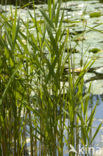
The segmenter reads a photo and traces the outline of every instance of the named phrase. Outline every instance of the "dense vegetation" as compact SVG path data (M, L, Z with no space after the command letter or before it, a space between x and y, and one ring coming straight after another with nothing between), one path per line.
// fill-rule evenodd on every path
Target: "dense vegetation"
M8 1L4 0L1 0L0 4L1 3L2 5L9 4L17 5L15 4L19 5L23 5L28 4L26 3L32 4L33 0L6 0ZM46 0L34 0L35 4L40 4L49 2ZM69 0L63 0L64 2L67 1L71 1ZM102 3L103 1L103 0L98 0ZM54 0L52 0L52 1L53 1ZM30 5L29 4L29 6L30 6Z
M6 0L8 1L4 0L1 0L0 4L1 3L2 5L9 4L17 5L15 4L20 5L24 5L28 3L32 4L33 0ZM48 2L46 1L48 0L35 0L34 2L37 4L44 3Z
M36 19L35 8L33 16L28 10L33 25L31 30L28 19L25 23L21 18L17 16L17 8L14 15L11 9L11 19L0 14L1 23L0 30L0 155L7 156L5 155L24 156L28 152L30 147L30 154L31 156L35 155L46 156L46 155L55 156L57 155L62 156L64 155L64 145L66 145L66 149L70 150L70 145L74 146L79 154L79 144L84 147L92 145L94 139L101 126L101 123L93 136L92 133L92 125L96 107L94 107L90 115L88 115L89 102L90 98L90 87L84 91L84 75L94 62L92 60L81 63L81 70L77 76L73 70L75 68L74 59L72 56L72 52L68 43L70 43L69 36L69 30L63 26L64 12L60 15L61 1L51 4L51 0L48 3L48 9L47 13L42 9L39 10L44 19L42 23ZM26 144L29 137L30 146ZM68 155L75 155L73 152ZM67 53L64 55L65 48ZM87 149L87 154L85 150L85 155L87 155L88 151Z

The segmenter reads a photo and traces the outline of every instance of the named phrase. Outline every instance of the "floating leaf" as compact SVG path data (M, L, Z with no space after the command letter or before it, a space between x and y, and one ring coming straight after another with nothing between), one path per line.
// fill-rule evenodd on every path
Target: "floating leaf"
M88 15L92 18L96 17L100 17L101 16L101 12L93 12Z
M89 52L96 53L100 51L101 50L97 48L93 48L89 50Z

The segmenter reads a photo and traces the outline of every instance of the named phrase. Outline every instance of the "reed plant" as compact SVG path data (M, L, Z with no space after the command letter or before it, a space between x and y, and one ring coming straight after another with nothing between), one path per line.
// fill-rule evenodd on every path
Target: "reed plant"
M90 95L90 88L84 91L84 76L91 67L94 62L91 60L83 63L82 69L77 76L73 70L75 64L73 64L72 53L69 46L69 29L63 25L64 11L60 10L62 2L63 1L59 0L56 2L49 0L47 8L48 8L47 13L42 9L39 10L43 18L43 22L38 21L34 4L34 16L28 9L28 13L33 24L32 28L29 23L29 19L23 21L18 15L17 9L15 9L15 14L11 13L12 18L6 17L1 13L0 16L2 23L2 32L0 35L0 55L1 53L0 62L0 109L0 154L4 156L8 155L23 156L29 154L32 156L36 155L44 156L48 155L52 156L56 156L58 155L63 156L65 152L65 145L69 155L75 155L75 153L69 152L71 146L73 146L79 155L79 145L89 147L92 143L102 124L99 125L94 135L91 134L93 120L96 109L96 105L89 116L88 114ZM67 49L67 53L65 54L65 49ZM27 141L29 138L29 146ZM84 155L88 155L88 149L86 154Z

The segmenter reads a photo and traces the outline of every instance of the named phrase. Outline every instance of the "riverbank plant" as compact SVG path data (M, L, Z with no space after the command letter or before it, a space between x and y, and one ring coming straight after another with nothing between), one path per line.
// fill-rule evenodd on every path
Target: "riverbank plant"
M28 153L32 156L36 155L45 156L47 155L54 156L58 155L63 156L66 152L70 155L75 155L75 153L69 152L71 145L75 148L79 155L79 145L89 147L92 143L101 126L101 123L92 137L91 133L94 116L96 109L96 105L89 116L88 114L90 95L90 86L88 90L84 90L84 75L90 68L94 62L91 60L83 64L78 76L74 71L75 65L73 61L74 59L70 48L69 29L63 25L64 15L64 11L59 10L63 1L54 2L51 5L51 0L48 0L47 13L43 9L39 9L39 13L42 15L43 19L42 23L38 21L34 4L34 14L28 11L30 18L23 21L18 14L17 8L14 15L11 10L11 18L5 17L2 13L0 16L2 23L0 38L0 55L1 53L0 62L0 109L0 154L4 156L8 155L23 156ZM29 21L33 22L31 27ZM67 53L65 53L65 49L67 49ZM84 155L87 155L86 150Z

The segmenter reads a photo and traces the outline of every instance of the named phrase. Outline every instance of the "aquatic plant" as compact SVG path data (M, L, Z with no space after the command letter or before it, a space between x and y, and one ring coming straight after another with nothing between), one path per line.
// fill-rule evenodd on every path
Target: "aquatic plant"
M69 151L71 144L79 154L79 144L89 147L92 143L101 126L101 123L98 127L93 137L91 132L94 115L96 110L96 105L89 116L88 114L90 95L90 86L88 90L84 90L84 75L91 67L94 61L84 62L78 76L72 69L75 69L74 59L68 43L70 42L69 37L69 32L68 28L65 28L63 24L64 18L64 10L60 11L62 1L54 2L51 5L51 0L49 0L47 8L48 8L47 14L43 9L39 9L39 10L43 17L43 22L38 21L35 11L35 4L34 7L34 15L32 15L29 10L28 13L33 24L32 30L28 19L24 21L16 15L18 14L17 9L15 9L15 14L11 13L11 20L0 13L0 17L2 22L2 31L0 39L0 51L1 55L0 62L0 121L0 154L5 156L9 155L19 156L26 155L29 151L31 156L36 155L51 155L55 156L57 155L64 156L64 144ZM28 146L27 141L29 139L30 146ZM73 153L69 153L69 155L76 155ZM67 49L67 53L65 55L65 49Z
M102 15L101 12L97 11L99 12L94 12L90 13L90 17L92 18L99 17Z

